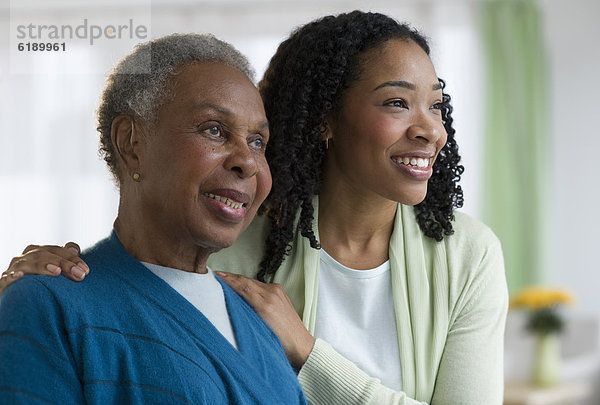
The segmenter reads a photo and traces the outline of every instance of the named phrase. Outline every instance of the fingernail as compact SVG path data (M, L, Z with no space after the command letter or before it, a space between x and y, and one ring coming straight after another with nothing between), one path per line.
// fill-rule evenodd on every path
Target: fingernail
M77 265L81 268L85 270L87 275L89 272L89 267L83 262L79 262Z
M61 273L61 268L55 265L51 264L47 264L46 267L46 269L52 274L57 275Z
M85 270L77 266L73 266L71 270L72 273L76 278L80 279L80 280L84 278L86 274Z
M74 247L71 246L67 248L74 254L77 255L79 255L79 251Z
M227 277L227 273L222 272L218 271L214 271L216 272L214 273L220 277L224 278Z

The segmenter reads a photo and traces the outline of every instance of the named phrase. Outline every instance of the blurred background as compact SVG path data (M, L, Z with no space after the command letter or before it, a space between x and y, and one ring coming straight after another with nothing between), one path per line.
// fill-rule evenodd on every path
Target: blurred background
M600 3L596 0L406 0L384 1L321 0L222 0L218 1L164 0L97 0L93 2L70 0L1 0L0 15L0 271L30 243L62 244L73 239L84 248L109 234L116 214L118 194L103 161L98 156L95 111L104 80L114 63L139 42L175 32L210 32L234 45L250 58L259 79L278 44L296 27L318 17L358 9L381 12L416 26L430 38L434 65L452 97L457 138L466 170L461 183L466 197L463 211L489 224L502 240L511 295L528 285L551 285L569 290L575 298L575 305L564 309L567 327L562 335L561 381L568 399L535 403L568 403L572 391L572 403L600 404L600 396L592 388L600 382L600 266L594 252L600 244L600 216L595 211L600 198L598 117L600 57ZM528 381L534 350L533 338L523 330L524 315L511 310L507 330L505 368L509 384ZM33 43L59 43L60 50L32 51ZM72 38L59 30L66 26L73 28ZM116 35L117 26L125 27Z

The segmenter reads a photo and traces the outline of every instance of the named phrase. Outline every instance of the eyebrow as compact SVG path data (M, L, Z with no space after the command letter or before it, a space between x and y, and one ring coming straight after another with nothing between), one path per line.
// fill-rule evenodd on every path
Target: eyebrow
M259 123L259 128L262 130L269 129L269 125L268 121L265 121L260 124Z
M213 110L224 115L228 115L229 116L233 115L233 112L228 109L213 103L197 103L192 106L193 109L198 110L202 110L206 109Z
M210 109L215 111L226 116L231 116L236 115L232 111L219 105L211 103L200 103L194 105L194 109ZM260 130L269 129L269 125L268 121L264 121L257 125Z
M381 88L388 87L400 87L405 88L411 90L415 90L416 86L412 83L400 80L398 81L388 81L381 84L376 87L373 91L375 91ZM437 83L433 85L432 86L432 91L436 91L442 89L442 86L440 82Z

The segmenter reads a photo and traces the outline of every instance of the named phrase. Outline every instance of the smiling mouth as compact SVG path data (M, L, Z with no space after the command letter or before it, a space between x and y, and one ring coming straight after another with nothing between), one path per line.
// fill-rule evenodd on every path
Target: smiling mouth
M204 193L204 196L216 200L229 206L235 209L238 209L246 206L246 204L230 199L230 198L217 195L210 193Z
M433 162L433 158L408 157L397 158L392 158L393 161L399 164L402 164L411 167L419 169L425 169L429 167Z

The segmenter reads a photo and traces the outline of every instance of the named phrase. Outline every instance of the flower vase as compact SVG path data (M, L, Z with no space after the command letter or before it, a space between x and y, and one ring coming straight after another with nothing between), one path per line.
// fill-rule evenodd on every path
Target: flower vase
M559 337L557 333L540 333L536 334L536 339L535 355L534 359L532 380L535 385L541 387L547 387L555 385L559 382L560 364L560 352Z

